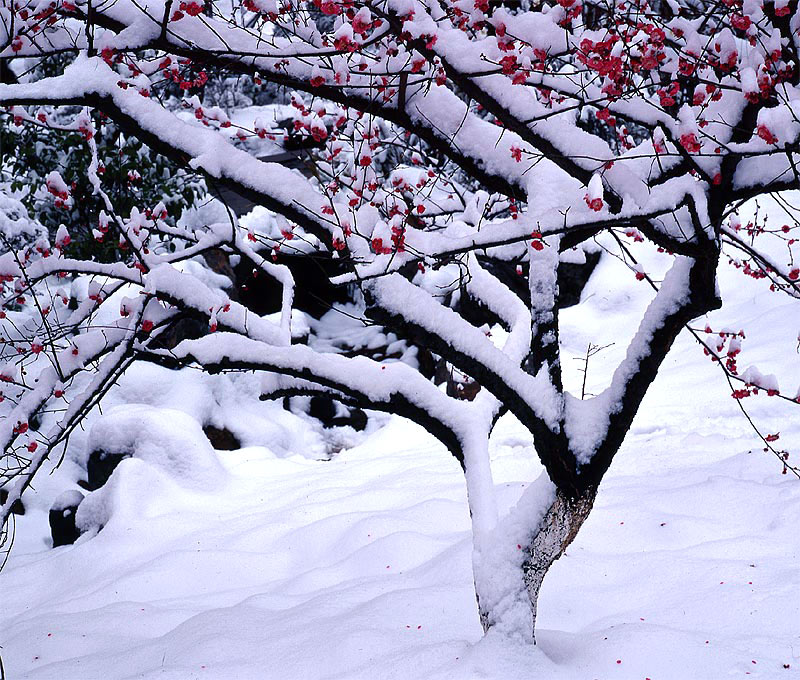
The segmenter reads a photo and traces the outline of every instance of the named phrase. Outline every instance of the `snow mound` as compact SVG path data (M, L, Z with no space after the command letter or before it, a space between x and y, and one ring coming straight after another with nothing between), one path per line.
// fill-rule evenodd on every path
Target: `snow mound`
M105 403L127 408L136 405L142 405L162 413L172 410L186 414L200 424L229 429L243 446L267 446L276 457L299 455L312 459L326 459L326 446L319 432L309 428L307 421L281 407L281 403L276 401L259 402L261 391L261 377L253 374L225 374L209 376L192 369L176 371L152 364L141 363L129 369L118 385L109 395Z
M62 493L56 498L51 507L51 511L58 512L62 512L70 508L74 508L81 503L84 497L80 491L73 489Z
M95 451L135 457L160 468L185 486L199 488L213 488L226 478L226 474L198 421L185 413L172 409L158 409L147 405L134 404L117 407L97 420L91 428L87 442L86 454Z
M143 460L132 458L121 461L107 483L98 490L89 494L78 507L76 514L76 525L78 529L91 535L104 528L106 539L117 530L127 532L137 523L165 512L164 499L171 497L180 497L187 494L174 481L159 468Z

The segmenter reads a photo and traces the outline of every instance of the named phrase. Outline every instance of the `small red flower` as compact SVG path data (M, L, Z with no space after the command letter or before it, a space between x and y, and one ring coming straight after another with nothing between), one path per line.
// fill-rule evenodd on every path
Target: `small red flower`
M680 138L680 142L683 147L690 153L698 153L701 149L701 144L694 133L685 133Z
M757 128L757 135L769 144L776 144L778 141L778 139L766 125L761 124Z
M745 31L750 27L751 23L751 19L747 16L737 14L733 14L731 18L731 25L738 30Z

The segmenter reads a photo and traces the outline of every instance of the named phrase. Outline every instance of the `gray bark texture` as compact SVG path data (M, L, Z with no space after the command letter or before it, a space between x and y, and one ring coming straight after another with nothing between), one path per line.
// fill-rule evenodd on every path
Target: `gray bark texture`
M552 565L565 551L572 542L591 511L596 494L594 489L576 499L571 498L559 491L554 502L545 514L528 548L529 556L523 564L524 579L530 601L534 644L538 597L542 583L547 572Z

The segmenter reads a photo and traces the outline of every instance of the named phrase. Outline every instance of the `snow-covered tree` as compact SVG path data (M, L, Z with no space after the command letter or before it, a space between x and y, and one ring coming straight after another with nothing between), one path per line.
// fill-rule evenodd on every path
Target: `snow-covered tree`
M261 371L264 397L326 394L346 403L405 416L425 427L446 445L463 466L474 531L474 576L482 623L508 633L532 637L538 591L548 567L564 552L590 513L598 488L674 340L689 322L722 305L714 279L722 256L779 293L800 298L795 221L774 232L738 222L737 208L749 198L798 186L798 26L797 3L728 0L724 3L560 0L536 5L469 0L313 0L186 1L93 3L82 0L2 0L3 58L17 65L18 82L0 86L9 125L48 125L48 111L65 106L91 155L86 173L105 208L97 217L96 235L119 244L115 264L66 257L67 231L5 253L0 260L6 307L1 376L7 411L0 428L5 458L3 520L45 461L134 360L215 370ZM564 389L559 331L558 269L596 243L623 259L632 273L617 286L649 286L654 293L625 355L604 392L588 399ZM335 282L361 291L366 316L442 358L472 385L469 399L448 395L410 364L326 352L292 341L294 280L280 257L288 251L325 253L343 267ZM227 221L190 228L169 223L164 205L144 206L120 216L100 176L91 110L108 117L126 136L273 211L264 230L244 228L232 213ZM199 98L210 72L239 76L253 88L265 83L292 91L293 133L311 138L306 175L256 158L259 141L288 144L287 130L259 117L245 123ZM487 446L494 422L508 410L529 430L547 476L528 487L511 513L499 516ZM261 317L226 295L218 279L196 261L211 251L249 260L283 290L280 313ZM739 332L692 331L721 367L737 399L759 392L794 400L773 378L738 370ZM162 333L180 315L202 320L209 333L171 346ZM73 55L62 74L38 80L24 65L55 53ZM70 187L54 169L41 188L57 206L71 202ZM61 416L51 431L35 431L38 414L56 408ZM504 274L510 270L528 282L524 299L513 292ZM646 269L635 250L648 244L658 253ZM167 101L177 85L186 95L179 108ZM767 435L763 443L793 469ZM504 330L489 334L476 317Z

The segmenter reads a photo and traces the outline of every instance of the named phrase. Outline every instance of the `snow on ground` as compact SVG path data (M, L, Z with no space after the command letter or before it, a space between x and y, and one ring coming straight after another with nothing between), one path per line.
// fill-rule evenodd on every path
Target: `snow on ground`
M236 391L223 375L203 380L196 373L164 374L149 366L129 377L108 407L134 403L181 410L199 422L238 428L248 448L208 454L220 460L216 484L180 484L158 461L148 437L149 456L121 462L106 490L104 528L84 535L75 546L48 548L46 504L76 473L87 434L77 436L65 464L26 496L28 513L17 520L17 546L0 578L0 648L8 679L54 680L131 679L317 680L350 679L714 680L724 678L791 678L800 675L799 482L760 448L718 371L689 336L681 337L646 401L598 496L595 511L542 586L536 648L481 635L471 582L471 545L463 479L457 463L426 432L399 419L378 419L365 436L350 435L350 446L328 461L323 434L277 406L246 399L251 383L243 376ZM800 325L791 307L731 270L722 269L721 288L731 306L710 318L712 325L738 325L746 318L748 335L739 364L777 373L786 392L798 388L800 373L792 344ZM621 303L641 306L647 296L615 299L609 281L631 273L607 258L586 292L584 304L563 314L565 347L579 357L589 340L601 344L608 329L632 333L618 312ZM491 440L496 479L507 507L540 471L521 425L504 417ZM780 444L799 453L799 408L761 395L746 403L763 432L781 432ZM615 345L590 364L589 389L599 392L624 348ZM203 456L204 480L214 466Z

